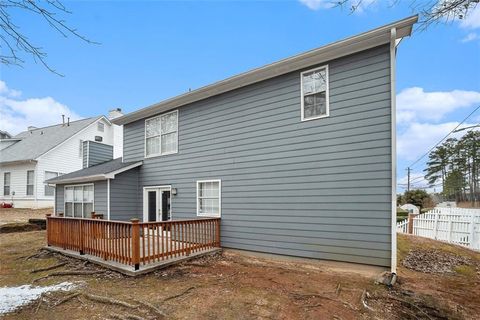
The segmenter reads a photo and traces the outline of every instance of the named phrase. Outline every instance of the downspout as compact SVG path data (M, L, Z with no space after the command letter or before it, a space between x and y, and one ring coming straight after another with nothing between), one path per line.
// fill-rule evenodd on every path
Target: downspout
M107 220L110 220L110 180L112 179L107 179Z
M397 244L396 221L396 209L397 205L396 200L396 173L397 169L396 158L396 85L396 28L392 28L390 38L390 79L391 89L390 87L391 95L391 162L392 166L391 171L391 181L392 187L391 194L392 198L391 205L391 266L392 280L396 278L397 256Z

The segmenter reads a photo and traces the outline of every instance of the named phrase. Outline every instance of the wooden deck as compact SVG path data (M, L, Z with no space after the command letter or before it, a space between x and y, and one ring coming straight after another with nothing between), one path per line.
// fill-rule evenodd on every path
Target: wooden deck
M136 271L149 269L153 266L170 265L172 261L179 261L183 259L218 250L220 246L220 219L218 218L147 223L141 223L135 218L131 222L109 221L98 219L85 219L47 216L47 242L49 249L75 256L82 257L97 263L101 261L105 266L112 266L117 269Z

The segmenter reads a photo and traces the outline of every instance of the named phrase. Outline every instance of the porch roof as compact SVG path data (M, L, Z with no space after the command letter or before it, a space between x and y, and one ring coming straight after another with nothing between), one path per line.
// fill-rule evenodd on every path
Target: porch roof
M142 161L132 162L123 162L121 157L113 160L109 161L93 166L76 171L54 178L45 181L45 183L54 185L57 184L74 183L83 182L87 182L110 179L114 179L115 175L132 169L140 166L144 163Z

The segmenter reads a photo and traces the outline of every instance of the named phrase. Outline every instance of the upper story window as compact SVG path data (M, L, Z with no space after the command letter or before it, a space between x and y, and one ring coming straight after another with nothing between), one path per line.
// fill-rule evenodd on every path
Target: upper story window
M10 195L10 185L11 173L9 172L4 172L4 174L3 181L4 179L3 194L6 195Z
M98 122L97 125L97 130L100 132L104 132L104 123L100 122Z
M50 186L47 184L45 184L44 187L44 195L47 196L54 196L55 187L51 186ZM57 172L45 171L45 180L47 180L58 177L60 175Z
M26 195L33 195L34 193L34 171L32 170L28 170L27 173L27 180L26 191Z
M79 153L79 157L83 157L83 140L79 140L79 151L78 149Z
M301 73L301 117L302 121L321 118L329 116L329 99L328 70L328 66L323 66L315 69L306 71Z
M178 152L178 110L171 112L145 120L145 157L159 156Z

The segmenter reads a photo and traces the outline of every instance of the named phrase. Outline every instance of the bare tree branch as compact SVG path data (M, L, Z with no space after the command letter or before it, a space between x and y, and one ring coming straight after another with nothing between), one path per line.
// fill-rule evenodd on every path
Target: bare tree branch
M461 20L466 18L480 2L480 0L435 0L425 1L411 0L409 7L413 12L419 14L420 18L417 29L423 31L433 24L444 23L450 23L456 20ZM333 7L348 8L351 13L358 11L362 8L370 5L376 1L354 0L339 0L331 2ZM395 0L389 4L389 8L393 7L399 3L399 0Z
M72 14L60 1L54 0L37 1L33 0L0 0L0 63L6 65L24 66L25 60L20 56L27 55L32 57L35 62L40 62L47 70L58 75L63 76L48 64L47 59L47 54L42 47L35 45L30 40L17 24L15 24L10 13L12 13L16 10L20 10L42 18L51 27L58 33L64 37L72 36L90 44L98 44L79 33L76 29L68 25L66 21L59 16L64 15Z

